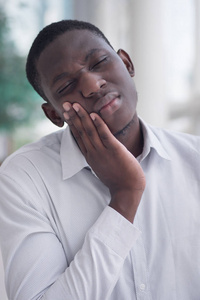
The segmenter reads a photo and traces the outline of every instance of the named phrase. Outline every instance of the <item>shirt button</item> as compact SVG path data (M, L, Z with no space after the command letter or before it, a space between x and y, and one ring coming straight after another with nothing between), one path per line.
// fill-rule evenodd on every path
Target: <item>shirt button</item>
M144 291L146 287L145 284L140 284L140 290L143 291Z

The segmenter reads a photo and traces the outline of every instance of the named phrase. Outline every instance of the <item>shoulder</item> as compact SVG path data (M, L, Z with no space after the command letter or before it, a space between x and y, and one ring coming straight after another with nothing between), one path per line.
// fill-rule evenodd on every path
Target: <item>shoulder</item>
M26 168L27 164L34 164L34 163L44 159L44 157L54 157L57 155L59 155L61 142L63 133L64 130L59 130L41 138L41 139L35 142L25 145L13 153L5 159L0 168L0 174L4 173L11 168L12 170L12 166L23 168Z
M196 136L194 135L176 131L159 128L157 128L153 126L149 126L149 127L161 144L162 146L168 154L170 156L173 158L181 158L185 160L186 159L192 161L196 161L199 165L200 161L200 136Z
M165 144L166 143L183 146L184 145L193 148L193 146L196 150L199 149L200 151L200 136L196 136L191 134L175 131L166 129L158 128L153 126L149 126L150 128L159 140Z

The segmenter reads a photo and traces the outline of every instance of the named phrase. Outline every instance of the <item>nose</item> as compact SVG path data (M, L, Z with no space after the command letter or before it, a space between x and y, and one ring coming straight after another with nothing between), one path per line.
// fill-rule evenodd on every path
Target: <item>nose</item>
M94 94L99 92L101 88L102 88L106 85L106 81L97 74L86 72L85 73L81 75L80 82L80 89L81 93L85 98L92 97Z

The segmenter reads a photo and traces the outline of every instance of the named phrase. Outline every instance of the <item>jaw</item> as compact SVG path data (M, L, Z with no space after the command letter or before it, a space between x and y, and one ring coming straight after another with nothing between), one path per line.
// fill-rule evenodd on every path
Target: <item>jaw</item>
M131 118L133 119L126 125L125 126L125 127L115 133L114 132L114 136L118 139L120 139L120 137L128 135L127 134L131 129L133 125L134 127L134 123L136 123L136 122L135 118Z
M136 130L134 122L135 123L136 123L138 118L135 109L135 107L131 107L128 109L129 106L123 106L122 108L117 111L108 119L103 118L105 122L114 136L118 139L121 137L119 136L124 136L130 132L130 136L131 136L131 132L133 132Z
M117 131L114 135L132 154L136 157L142 153L143 145L143 134L141 128L139 119L136 113L131 120L131 121L126 124L121 130Z

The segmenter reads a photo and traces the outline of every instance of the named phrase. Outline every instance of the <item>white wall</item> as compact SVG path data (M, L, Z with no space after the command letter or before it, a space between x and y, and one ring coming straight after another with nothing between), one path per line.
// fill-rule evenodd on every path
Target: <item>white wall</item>
M136 71L135 80L139 98L138 107L139 115L146 121L152 124L160 126L165 126L168 110L168 106L166 102L165 93L164 55L163 40L162 13L162 5L164 0L144 1L133 0L131 26L132 29L130 37L133 61L135 62L135 67Z

